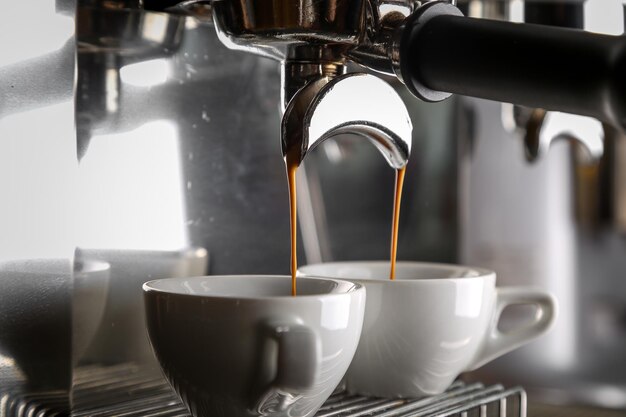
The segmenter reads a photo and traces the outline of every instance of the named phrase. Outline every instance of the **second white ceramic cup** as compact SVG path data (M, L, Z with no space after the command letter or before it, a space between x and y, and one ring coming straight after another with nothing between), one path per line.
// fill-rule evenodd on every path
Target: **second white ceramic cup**
M472 370L530 341L548 330L556 317L556 300L545 291L529 288L495 288L496 276L494 272L473 267L398 261L395 281L389 281L389 262L339 262L304 266L299 269L300 276L345 279L364 285L367 290L367 301L362 334L356 354L346 376L346 386L351 392L382 397L417 397L437 394L446 390L460 373ZM530 304L536 306L535 320L505 334L498 330L499 316L506 307L518 304Z

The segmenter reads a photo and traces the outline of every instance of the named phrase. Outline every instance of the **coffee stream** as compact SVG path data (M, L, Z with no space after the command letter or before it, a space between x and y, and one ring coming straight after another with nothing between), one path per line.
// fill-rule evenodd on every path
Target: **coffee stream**
M400 207L405 174L406 170L406 165L400 169L396 170L394 205L392 226L391 245L390 258L391 262L390 273L390 279L395 281L396 269L397 245L399 225Z
M290 209L291 256L291 266L292 288L292 296L296 296L296 282L297 260L297 209L296 186L296 175L298 164L291 158L287 156L286 161L286 165L289 191Z
M290 206L291 260L292 296L296 296L297 246L297 209L296 186L296 173L299 165L296 158L294 158L288 153L285 159L287 172ZM396 178L392 227L391 242L391 251L390 256L391 262L390 279L394 280L395 276L397 249L397 243L399 224L400 206L404 180L406 170L406 166L396 171Z

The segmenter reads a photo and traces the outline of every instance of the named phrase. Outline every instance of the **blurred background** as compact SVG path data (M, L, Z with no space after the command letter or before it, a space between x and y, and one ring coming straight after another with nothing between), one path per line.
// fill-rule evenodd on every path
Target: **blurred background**
M97 366L121 366L159 374L144 331L141 283L152 278L209 274L289 273L289 232L287 187L280 145L280 75L276 62L225 48L210 24L176 15L144 11L133 0L34 0L27 2L0 0L0 235L0 415L17 415L15 393L39 395L61 413L80 412L80 399L72 397L76 385ZM412 155L407 171L399 236L399 259L473 264L496 270L500 285L535 285L553 292L559 299L561 316L551 334L486 366L466 378L523 385L531 395L531 405L582 406L600 409L626 410L626 135L593 119L456 96L435 105L418 101L396 80L388 79L405 100L414 128ZM388 259L394 173L372 145L350 137L328 140L309 155L298 175L300 264L336 260ZM616 35L624 32L626 5L620 0L554 1L459 0L458 5L468 16L569 27ZM529 318L532 310L519 307L505 311L504 328Z

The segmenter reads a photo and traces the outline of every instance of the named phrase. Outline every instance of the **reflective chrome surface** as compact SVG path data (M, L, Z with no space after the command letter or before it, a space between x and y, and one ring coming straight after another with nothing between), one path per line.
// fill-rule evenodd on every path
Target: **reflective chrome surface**
M294 1L290 2L253 0L234 0L236 1L218 2L214 4L216 25L219 32L234 45L249 49L261 48L280 60L286 59L287 47L299 42L318 42L355 44L358 38L364 31L366 0L350 0L346 1L326 0L311 2Z
M374 3L370 2L370 8L367 17L367 32L362 38L357 48L350 49L347 53L351 60L375 71L390 75L394 75L399 72L399 54L397 42L398 38L398 30L402 25L405 19L415 10L418 2L397 1L378 1Z
M391 75L395 74L398 55L397 38L404 20L423 3L406 0L376 0L372 1L354 0L345 1L329 0L310 2L289 2L253 0L220 1L200 0L159 2L154 0L147 0L144 5L148 9L161 10L193 16L204 22L212 15L219 39L230 49L240 50L275 59L282 62L291 60L299 54L298 49L304 45L315 45L330 48L334 60L344 63L348 60L356 62L370 69ZM311 60L318 63L320 58Z
M290 102L283 117L281 134L282 138L283 155L299 164L310 150L326 139L342 134L356 135L370 140L393 168L400 169L406 165L410 154L412 126L406 107L396 92L387 84L375 76L358 73L352 73L334 79L322 78L309 84L298 92Z
M286 109L283 119L281 135L284 155L289 154L299 165L309 148L315 146L317 142L342 133L351 133L369 138L378 148L392 166L399 168L406 165L410 151L410 131L396 132L403 127L387 117L388 125L375 122L377 113L385 107L366 109L378 90L368 97L358 96L352 93L367 91L367 85L354 86L350 89L345 88L355 81L341 82L341 89L335 86L339 81L328 80L345 72L346 52L361 45L368 52L361 53L358 60L363 64L371 62L381 70L388 65L387 49L392 49L392 37L401 20L411 12L413 6L406 2L367 2L360 0L339 1L329 0L310 2L266 2L253 0L219 2L213 4L213 15L218 36L226 46L279 60L282 67L282 102ZM339 120L324 120L318 125L309 126L315 112L324 112L324 108L332 110L317 120L339 112L354 112L355 114L341 116ZM390 108L384 111L388 114L398 111L401 119L409 120L403 105L397 98ZM384 18L390 15L394 16L383 24ZM291 99L301 88L306 89ZM378 85L372 78L372 86Z
M524 143L527 159L532 162L536 161L548 154L550 148L555 141L569 141L576 146L578 155L589 164L597 163L605 152L604 146L605 136L604 127L601 122L593 118L557 112L548 112L542 109L535 109L523 108L508 104L502 104L502 123L507 130L524 136Z
M138 127L137 118L131 117L121 108L124 91L121 70L146 61L162 60L176 52L180 46L185 25L185 18L163 14L145 14L138 10L95 7L78 7L77 12L77 36L78 66L90 68L89 72L82 71L78 73L76 103L78 121L77 128L81 130L78 135L78 154L80 159L88 150L91 130L103 133L118 130L131 130Z

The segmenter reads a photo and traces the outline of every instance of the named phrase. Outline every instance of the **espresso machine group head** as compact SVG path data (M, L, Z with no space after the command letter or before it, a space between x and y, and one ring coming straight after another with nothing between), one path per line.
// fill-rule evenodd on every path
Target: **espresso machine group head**
M219 39L229 48L248 52L276 60L281 63L281 104L284 112L281 128L282 151L285 157L300 165L309 150L325 139L340 134L351 134L369 139L380 151L391 166L398 169L406 165L410 154L412 125L406 107L393 88L377 77L366 73L346 74L349 61L359 62L350 53L366 43L372 29L378 31L383 17L379 9L373 10L372 5L363 0L349 1L327 0L311 2L277 1L202 1L166 2L156 0L144 3L146 8L191 15L201 20L214 23ZM403 19L411 13L412 6L404 2L395 2L387 12L395 19ZM369 21L375 16L376 22Z
M366 104L361 102L369 89L376 90L374 76L365 74L353 83L361 93L352 99L336 100L336 112L345 113L346 106L362 107L344 118L334 115L338 125L312 126L314 112L326 99L320 98L340 84L349 62L354 62L369 70L398 77L416 97L429 102L441 101L453 93L545 109L590 116L621 128L626 128L626 37L599 35L571 29L463 17L454 0L419 1L401 0L331 0L309 1L274 0L191 0L182 2L167 0L145 0L144 8L192 15L202 20L214 22L220 40L229 48L246 51L279 60L282 70L282 99L285 110L282 129L283 153L295 152L300 162L309 148L322 139L353 126L353 131L374 141L380 149L394 149L385 155L392 166L401 167L407 162L410 142L407 131L406 111L399 101L386 102L386 95L376 96L371 92ZM385 115L388 120L377 120L370 115ZM355 90L347 87L344 94L354 94Z

